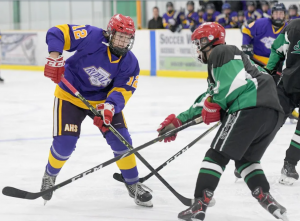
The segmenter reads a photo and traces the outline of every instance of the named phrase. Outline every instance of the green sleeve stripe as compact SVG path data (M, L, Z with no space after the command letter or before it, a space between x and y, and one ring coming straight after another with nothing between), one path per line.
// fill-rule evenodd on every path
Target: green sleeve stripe
M300 131L298 130L297 130L294 132L298 135L300 135Z

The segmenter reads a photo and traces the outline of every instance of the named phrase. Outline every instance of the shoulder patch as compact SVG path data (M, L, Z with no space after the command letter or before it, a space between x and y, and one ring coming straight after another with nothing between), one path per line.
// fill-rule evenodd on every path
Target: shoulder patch
M255 23L255 21L254 21L247 26L250 28L252 28Z

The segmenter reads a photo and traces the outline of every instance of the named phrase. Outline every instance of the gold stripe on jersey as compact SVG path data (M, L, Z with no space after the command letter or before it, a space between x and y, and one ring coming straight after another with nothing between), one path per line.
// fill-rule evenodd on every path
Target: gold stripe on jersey
M61 99L59 99L59 123L58 121L59 127L59 131L58 135L61 136L62 134L62 103L63 103Z
M120 56L118 60L112 61L111 54L109 47L107 47L107 52L110 63L119 63L120 59L121 61L122 56Z
M62 24L64 25L58 25L54 27L56 27L62 31L64 36L64 48L62 49L66 50L70 50L71 44L69 29L69 26L66 24Z
M267 65L269 58L267 57L261 56L254 54L253 53L253 58L261 62L265 65Z
M251 32L248 28L244 27L242 30L242 33L249 35L252 39L253 37L253 35L252 37Z
M73 104L78 107L82 108L83 109L89 109L80 99L75 97L69 93L60 88L59 85L57 85L54 93L55 97L56 97L63 100L67 101ZM95 109L97 104L103 103L106 101L104 100L96 101L92 101L88 100L88 101Z
M125 105L126 105L128 101L131 97L132 95L132 91L127 91L127 90L123 88L116 87L114 88L108 93L107 97L109 97L110 94L115 91L118 92L120 92L122 95L125 101Z

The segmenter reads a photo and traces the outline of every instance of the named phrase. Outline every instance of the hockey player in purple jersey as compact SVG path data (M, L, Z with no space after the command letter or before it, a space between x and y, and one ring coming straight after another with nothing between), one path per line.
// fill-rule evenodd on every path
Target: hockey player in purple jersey
M227 29L228 28L237 28L238 26L238 16L237 12L232 12L231 9L231 5L228 3L224 3L222 7L223 13L217 16L216 21L217 22L223 26L223 27Z
M199 26L203 23L205 22L203 18L205 12L205 8L203 6L199 6L201 7L197 10L198 18L198 26Z
M174 10L174 7L172 2L168 2L166 5L167 11L164 15L163 13L163 24L164 28L171 30L172 32L179 31L183 28L182 27L180 16L183 14L183 18L185 17L183 13L182 12Z
M254 21L260 18L262 18L262 15L260 11L256 9L256 2L254 1L247 1L247 10L245 12L245 19L247 22L247 24L249 24Z
M273 5L272 12L272 18L262 18L249 24L248 26L244 27L242 31L243 35L243 43L242 47L243 51L256 61L260 62L263 65L267 65L268 61L271 51L271 46L272 44L286 24L285 21L285 17L286 9L283 3Z
M111 125L115 127L120 134L131 144L132 142L122 111L137 87L140 68L138 62L134 54L130 51L133 46L135 34L134 22L130 17L117 14L112 17L109 22L106 30L88 25L72 25L66 24L53 27L48 30L46 37L46 41L48 45L49 56L46 60L44 74L57 84L55 89L53 129L53 141L51 146L47 165L42 181L41 191L47 190L55 185L56 178L63 166L70 157L75 148L80 135L82 121L88 116L94 120L94 124L99 128L113 152L115 156L122 154L128 150L126 146L116 138L114 134L108 130L107 125ZM137 205L152 207L152 195L144 189L140 182L134 154L117 161L117 164L124 178L126 188ZM89 109L77 98L72 93L61 81L62 75L102 114L103 120L99 117L95 117ZM71 52L75 51L75 54L64 62L62 55L63 50ZM51 199L53 191L43 196L45 202Z
M207 22L214 22L216 21L216 17L221 14L219 13L221 12L216 11L215 8L214 4L210 3L206 5L206 11L203 16L204 21Z
M187 7L188 13L186 17L187 22L186 23L184 26L185 29L190 29L192 32L198 27L199 23L199 17L197 12L195 12L194 7L194 2L192 1L188 1L187 3Z
M288 14L289 20L296 19L296 18L300 18L299 14L298 13L298 9L297 5L293 4L294 5L290 5L288 10Z
M261 6L262 10L262 17L265 18L271 18L271 10L269 4L269 2L267 1L260 1Z

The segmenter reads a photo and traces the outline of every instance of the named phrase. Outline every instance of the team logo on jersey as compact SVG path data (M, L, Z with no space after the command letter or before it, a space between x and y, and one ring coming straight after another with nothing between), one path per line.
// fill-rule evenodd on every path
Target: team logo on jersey
M90 66L92 67L83 68L86 73L90 76L89 79L91 83L91 85L99 87L103 86L104 87L108 86L112 79L109 78L111 74L110 74L102 68L100 66L98 69L94 66Z
M291 53L298 54L300 54L300 39L295 46L292 48L296 51L292 51Z
M261 39L261 42L264 43L265 47L269 49L271 49L271 47L275 39L271 37L265 37Z

